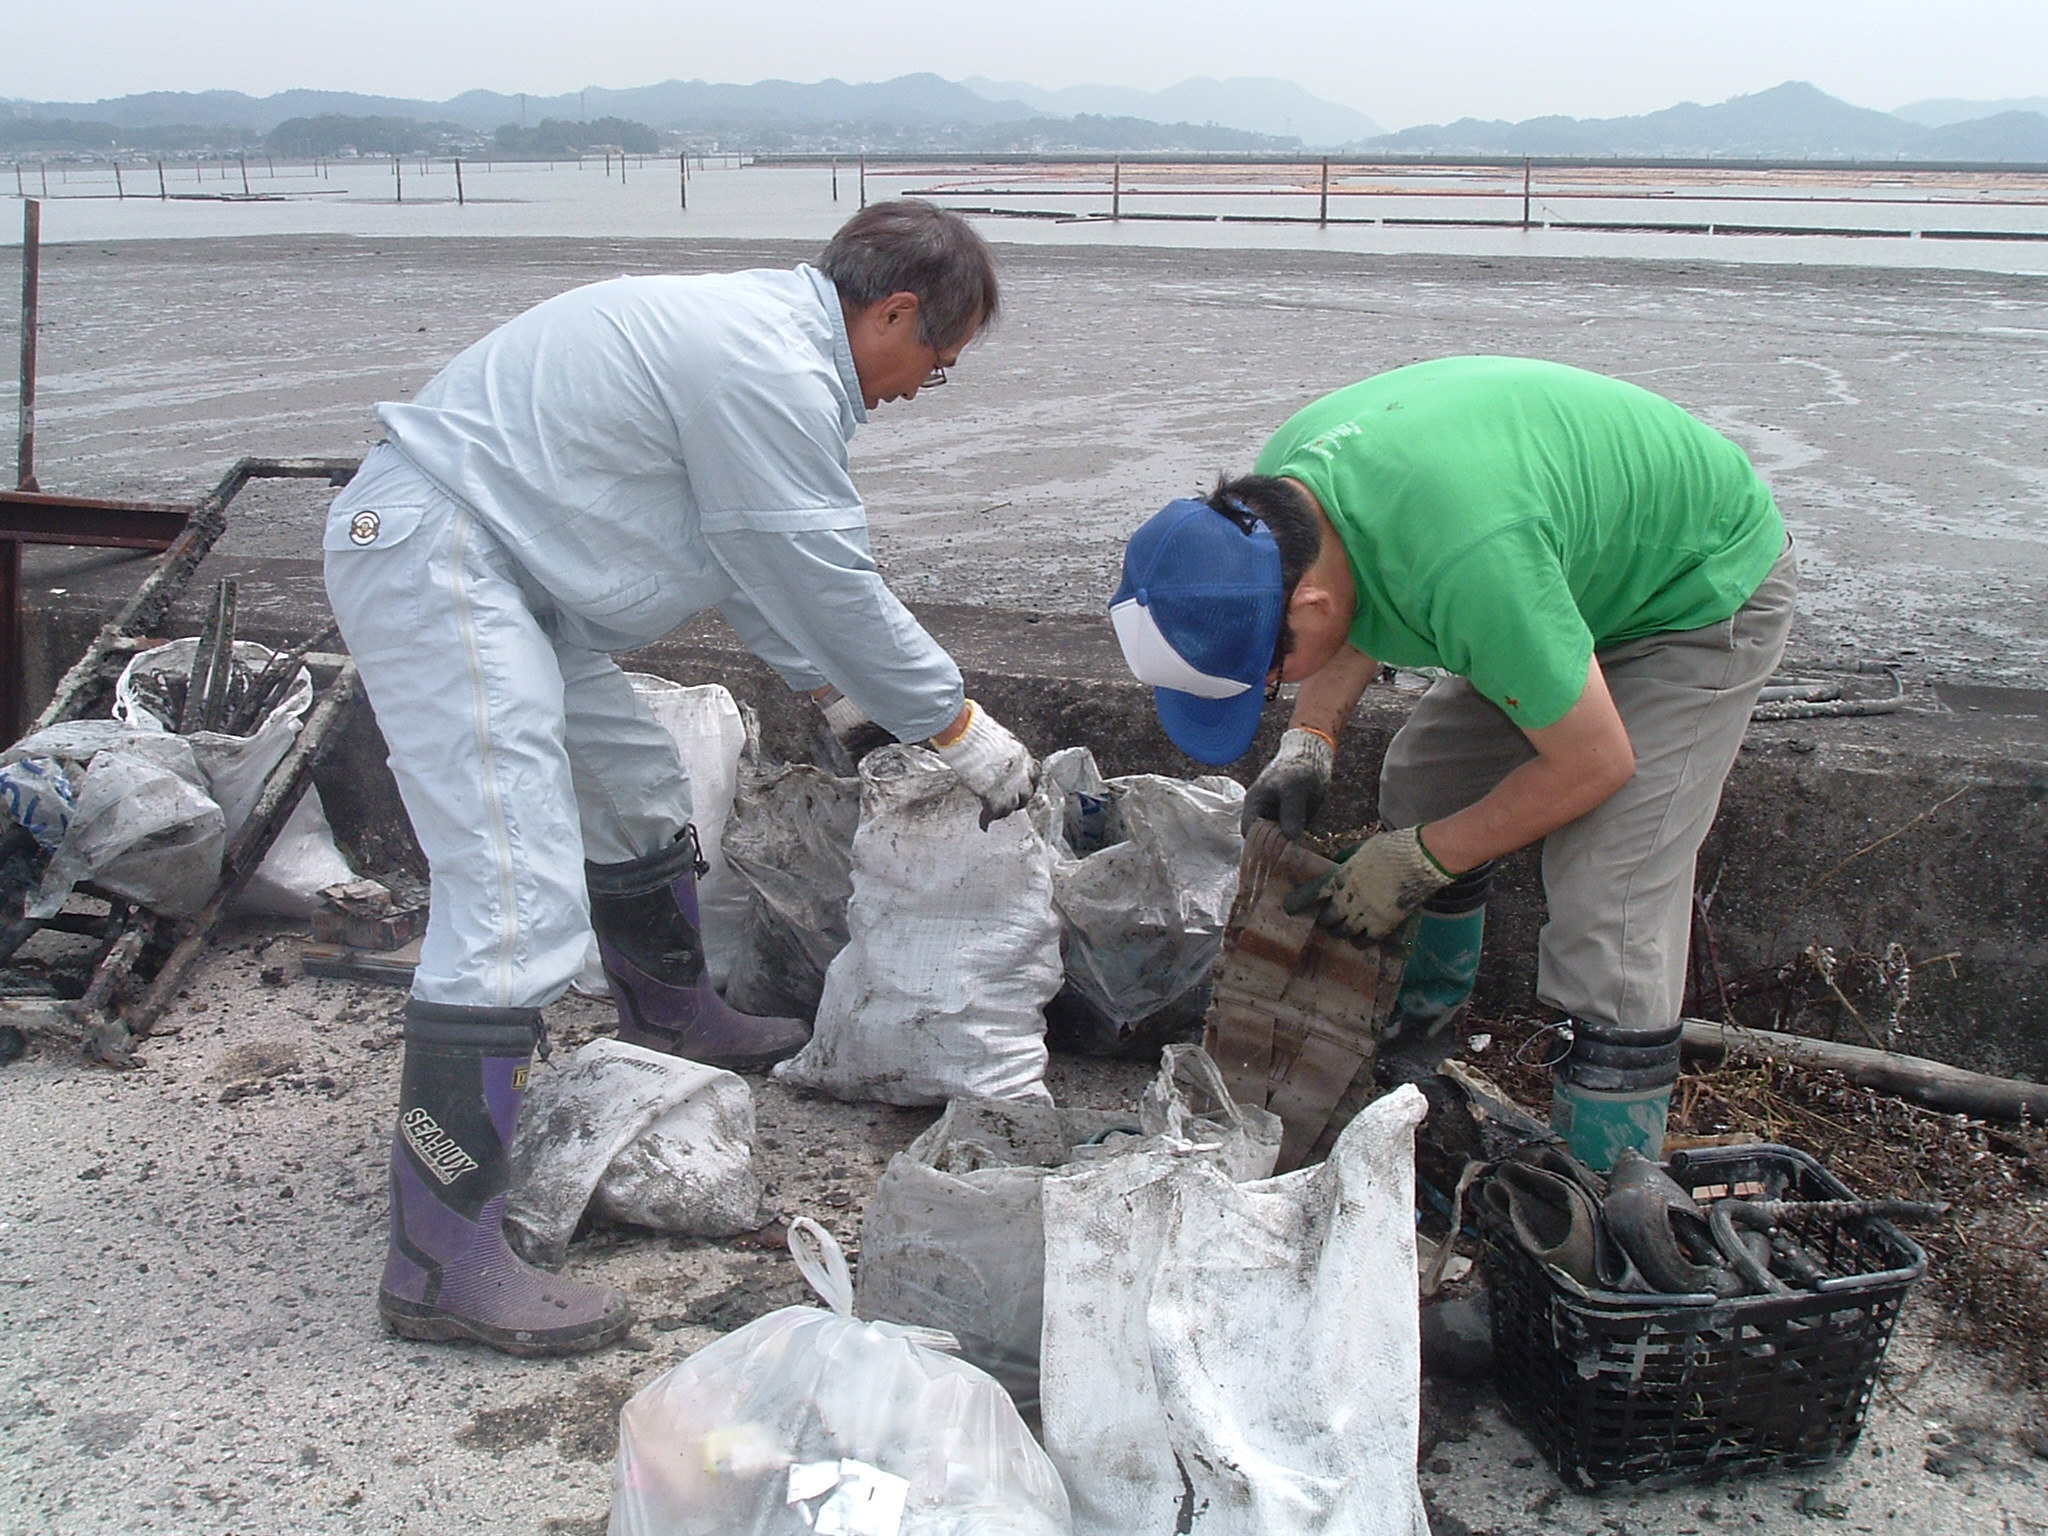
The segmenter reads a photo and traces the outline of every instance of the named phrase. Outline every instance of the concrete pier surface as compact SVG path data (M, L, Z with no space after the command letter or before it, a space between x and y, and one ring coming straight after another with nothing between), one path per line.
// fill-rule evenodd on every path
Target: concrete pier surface
M1636 378L1728 430L1769 473L1799 540L1806 591L1793 649L1801 663L1900 662L1908 707L1897 715L1755 727L1700 872L1730 972L1796 959L1809 943L1872 953L1897 940L1919 961L1904 1047L1985 1070L2045 1075L2048 825L2048 387L2048 279L1960 273L1007 247L1005 320L937 392L880 413L853 448L888 576L964 664L975 692L1039 748L1091 744L1108 772L1194 771L1161 737L1100 616L1124 534L1161 502L1242 465L1295 405L1368 372L1445 352L1528 352ZM385 1336L371 1310L384 1239L384 1161L398 1074L396 991L300 975L294 928L254 925L224 935L127 1074L89 1067L45 1044L0 1074L0 1532L123 1533L508 1531L600 1536L617 1405L667 1365L751 1316L807 1297L774 1249L608 1233L571 1251L573 1272L626 1287L643 1319L631 1345L578 1362L527 1362ZM329 237L45 248L38 475L51 492L193 501L239 456L355 455L371 442L370 401L405 396L487 327L565 286L618 273L788 264L808 248L727 242L346 240ZM2048 1530L2042 1406L1944 1345L1924 1299L1909 1306L1856 1451L1841 1463L1662 1493L1569 1494L1483 1391L1431 1384L1421 1467L1437 1536L1814 1529L1992 1536ZM813 1100L756 1078L758 1165L776 1212L818 1216L850 1242L876 1175L932 1114ZM236 575L247 636L298 640L326 622L315 549L323 496L275 484L250 490L165 629L193 634L213 580ZM39 699L146 571L136 558L38 549L29 558L30 696ZM759 709L772 747L798 749L804 721L775 680L708 619L628 661L687 681L722 680ZM392 852L404 832L367 716L319 776L328 808L350 849ZM1539 902L1526 856L1508 869L1488 950L1489 986L1524 1000ZM1372 813L1372 770L1405 696L1379 688L1353 725L1334 822ZM1055 1059L1050 1086L1063 1103L1127 1106L1148 1073L1125 1064ZM560 1048L610 1026L605 1008L572 997L550 1013Z

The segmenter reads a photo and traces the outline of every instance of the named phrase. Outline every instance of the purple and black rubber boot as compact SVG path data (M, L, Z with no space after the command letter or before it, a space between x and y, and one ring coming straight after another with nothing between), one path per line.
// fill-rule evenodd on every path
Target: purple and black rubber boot
M621 1292L535 1270L512 1253L502 1233L510 1149L540 1024L540 1010L461 1007L411 1000L407 1005L399 1122L392 1149L390 1238L378 1309L388 1328L402 1337L425 1340L472 1340L518 1356L552 1356L586 1352L617 1341L634 1320Z
M809 1040L809 1029L798 1019L748 1015L730 1007L715 991L707 975L696 886L697 877L705 871L694 826L686 825L671 846L655 854L613 864L585 863L593 929L620 1018L618 1040L734 1071L759 1071L794 1054Z

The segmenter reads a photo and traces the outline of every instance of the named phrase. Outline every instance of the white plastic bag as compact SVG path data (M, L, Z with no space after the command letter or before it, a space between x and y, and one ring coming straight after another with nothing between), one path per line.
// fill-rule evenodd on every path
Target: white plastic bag
M622 1407L609 1536L1056 1536L1071 1532L1066 1495L1051 1465L996 1382L972 1366L940 1352L945 1336L852 1317L852 1285L838 1244L816 1223L800 1218L791 1224L790 1245L801 1272L830 1309L784 1307L716 1341L656 1378Z
M1415 1472L1419 1429L1419 1350L1413 1199L1413 1134L1426 1109L1417 1089L1405 1086L1366 1107L1342 1133L1326 1163L1258 1183L1236 1184L1207 1161L1151 1150L1074 1168L1044 1182L1045 1310L1041 1365L1045 1443L1071 1494L1077 1536L1177 1531L1207 1536L1428 1536Z
M1056 1168L1163 1146L1198 1147L1233 1179L1260 1179L1273 1172L1282 1128L1271 1112L1234 1106L1214 1062L1197 1046L1170 1046L1136 1114L981 1099L955 1099L937 1123L889 1161L864 1217L858 1306L862 1315L943 1329L958 1337L963 1355L995 1376L1027 1413L1038 1404L1045 1256L1041 1187Z
M729 1236L761 1226L761 1188L752 1167L753 1101L745 1080L730 1072L601 1037L586 1044L562 1067L535 1067L511 1152L510 1192L504 1219L509 1241L527 1261L556 1270L586 1208L605 1218L674 1233L714 1237Z
M206 787L223 813L226 840L232 841L253 812L269 774L290 749L314 698L311 673L302 665L283 699L247 735L204 730L186 733L204 775ZM236 901L238 910L302 917L314 911L320 889L355 878L337 849L316 786L309 786ZM113 712L117 720L139 729L175 732L177 723L158 711L166 695L155 679L189 677L200 642L189 636L139 653L125 666L116 684ZM253 678L276 654L254 642L236 641L232 661L238 671Z
M76 792L61 762L51 756L30 756L0 766L0 816L27 830L45 852L53 852L60 844L67 829L76 800Z
M1243 846L1240 824L1244 789L1222 775L1185 780L1152 774L1103 779L1088 748L1068 748L1045 758L1044 778L1058 810L1053 898L1061 918L1068 993L1063 999L1056 1044L1093 1054L1152 1054L1177 1035L1198 1035L1206 1002L1206 984L1235 893Z
M47 763L61 769L74 794L60 838L25 909L27 917L55 916L74 886L84 880L166 917L190 917L200 912L219 884L225 840L224 824L189 740L108 720L69 722L23 738L6 753L8 763Z
M706 869L696 882L707 972L715 988L725 988L741 938L750 899L748 889L730 869L723 851L724 828L732 808L740 759L749 737L745 720L730 691L717 684L688 686L651 674L626 672L625 677L676 746L690 790L692 820ZM596 998L610 995L593 934L582 970L573 984L578 993Z
M817 1010L828 966L848 941L847 910L852 888L852 848L860 812L861 783L801 763L766 767L744 760L723 844L730 866L749 891L747 913L724 996L737 1010L758 1015L812 1018Z
M1050 1101L1042 1083L1046 1059L1042 1009L1059 987L1058 923L1051 906L1052 850L1029 816L1017 813L982 826L982 806L935 753L898 744L868 753L860 766L861 818L854 844L848 942L828 969L810 1043L773 1073L785 1082L851 1100L918 1106L969 1096Z

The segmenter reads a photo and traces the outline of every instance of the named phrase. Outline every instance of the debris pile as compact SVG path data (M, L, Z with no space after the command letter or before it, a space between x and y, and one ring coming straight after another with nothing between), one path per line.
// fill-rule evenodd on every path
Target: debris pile
M2048 1256L2040 1235L2048 1229L2048 1129L2032 1123L2001 1125L1964 1115L1929 1110L1826 1071L1788 1061L1747 1059L1682 1074L1671 1102L1670 1146L1775 1142L1810 1154L1851 1187L1947 1205L1946 1213L1913 1229L1929 1258L1925 1287L1938 1335L1984 1355L2007 1386L2048 1394ZM1560 1048L1553 1024L1535 1016L1510 1014L1472 1021L1473 1032L1492 1036L1478 1058L1498 1086L1522 1103L1541 1104L1549 1094L1548 1061Z

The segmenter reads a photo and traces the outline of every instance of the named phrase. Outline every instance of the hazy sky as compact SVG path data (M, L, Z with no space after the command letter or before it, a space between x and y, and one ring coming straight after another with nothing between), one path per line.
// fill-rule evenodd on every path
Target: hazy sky
M148 90L328 88L439 100L476 87L554 95L591 85L626 87L680 77L745 83L764 78L878 80L917 71L1022 81L1047 87L1095 82L1159 88L1192 76L1277 75L1368 113L1390 128L1469 115L1515 119L1546 113L1601 117L1646 111L1687 99L1710 103L1799 78L1859 105L1890 109L1927 97L1997 98L2048 94L2048 0L1437 0L1270 0L1253 4L1190 0L1034 0L997 7L946 0L800 0L702 7L634 0L565 5L556 0L357 0L345 6L299 6L252 0L174 6L169 0L104 0L82 12L49 0L17 0L0 31L0 96L79 101Z

